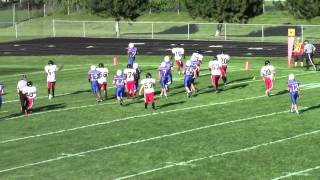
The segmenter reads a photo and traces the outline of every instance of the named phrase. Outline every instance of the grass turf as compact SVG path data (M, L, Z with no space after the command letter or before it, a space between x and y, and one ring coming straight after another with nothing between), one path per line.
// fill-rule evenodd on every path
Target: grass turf
M208 20L199 18L193 19L189 16L187 12L183 12L179 15L173 12L166 12L154 14L146 14L138 18L136 22L121 21L120 26L120 37L125 38L145 38L166 39L182 39L205 40L225 40L225 34L227 40L248 41L287 42L287 29L290 27L296 29L296 33L299 37L303 33L303 38L308 39L315 43L319 42L320 37L317 32L318 26L307 26L314 24L319 24L320 18L316 17L308 21L295 18L285 11L273 11L258 16L251 19L248 24L252 25L229 24L223 28L220 36L215 36L215 32L217 28L217 24L194 24L197 23L208 23ZM69 16L61 14L43 17L20 22L17 26L17 40L16 37L16 29L12 25L11 21L5 22L0 22L0 41L7 41L28 39L54 36L53 30L56 37L65 37L69 36L74 37L116 37L114 19L84 14L73 14ZM56 21L54 29L52 19L62 19L68 21ZM275 24L278 26L270 25L253 25L254 24ZM90 21L111 21L109 22L88 22ZM304 24L303 30L299 24ZM188 35L188 23L189 25L189 38ZM88 21L84 25L82 21ZM283 23L284 26L278 25ZM77 22L69 22L72 21L79 21ZM85 31L83 30L85 26Z
M174 72L174 82L170 89L169 98L156 98L157 110L144 109L142 100L126 101L124 107L119 107L114 98L114 91L110 82L117 69L124 69L122 65L112 66L112 56L38 56L36 57L0 57L0 79L6 86L5 102L0 115L0 149L0 179L112 179L140 173L146 173L134 177L138 179L269 179L284 175L288 172L300 171L320 165L320 159L317 152L319 148L319 104L318 87L309 89L302 87L302 93L299 102L300 108L307 107L300 115L289 113L289 95L285 92L288 73L294 72L303 85L308 84L319 85L319 74L299 69L287 69L285 58L273 58L272 63L276 66L277 75L272 97L264 97L264 86L258 75L265 58L255 58L233 57L228 70L230 84L218 95L214 94L206 68L209 57L204 60L202 75L199 79L197 94L188 100L185 95L181 77ZM109 85L109 100L98 104L91 94L86 74L90 65L104 62L110 70ZM15 87L21 73L27 73L29 78L38 89L38 96L35 101L34 112L29 118L20 117ZM57 92L59 96L49 101L46 96L46 80L42 69L48 60L53 58L59 64L65 64L64 69L58 73ZM143 75L149 71L156 77L158 65L162 57L156 56L138 56L136 61L142 65ZM296 178L315 179L319 176L319 170L315 169L306 176L295 176ZM249 59L252 63L252 71L243 71L244 63ZM120 64L126 64L126 57L120 56ZM304 133L308 133L300 137L293 137ZM257 76L257 80L252 80L253 75ZM156 90L160 90L158 83Z

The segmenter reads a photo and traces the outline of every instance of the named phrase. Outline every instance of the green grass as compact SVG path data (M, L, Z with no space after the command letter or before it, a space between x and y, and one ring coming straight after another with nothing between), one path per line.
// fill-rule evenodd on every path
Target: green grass
M174 12L170 12L154 14L147 14L138 18L136 22L121 21L120 26L120 38L152 38L152 22L156 22L153 25L153 38L158 39L188 39L188 23L190 28L189 31L190 34L189 39L194 40L224 40L226 33L227 40L248 41L287 42L287 29L290 27L296 28L296 34L301 35L302 31L301 27L295 25L304 24L303 31L304 39L308 39L315 43L320 43L320 37L318 31L319 26L307 26L312 24L319 25L320 21L319 17L314 18L309 21L295 18L285 11L272 11L251 19L248 24L290 24L291 26L282 26L264 25L263 30L264 36L262 39L262 29L261 25L249 25L227 24L226 28L223 28L220 36L215 36L215 32L217 27L215 24L195 24L198 23L208 23L208 21L200 18L192 19L187 12L182 12L179 16ZM69 16L61 14L54 14L56 15L24 21L18 24L17 30L18 36L17 40L38 38L49 37L53 37L53 24L52 19L79 21L82 22L62 22L56 21L55 24L56 37L63 37L67 36L76 37L115 37L115 26L114 19L101 17L92 15L80 14L72 14ZM5 24L3 22L0 26L0 41L9 41L16 40L15 35L15 28L9 23ZM82 21L95 21L111 21L109 22L86 22L84 26ZM82 30L85 25L85 32Z
M117 69L123 69L122 65L112 66L112 56L37 56L35 57L0 57L0 77L6 86L5 102L0 113L0 159L0 179L112 179L159 168L160 170L134 177L134 179L269 179L284 175L288 172L294 172L320 166L319 149L319 103L318 88L308 89L302 87L299 103L300 108L309 107L300 115L288 113L290 103L288 93L284 93L287 85L287 75L294 72L302 84L319 84L319 73L298 69L288 69L285 58L273 58L272 62L276 68L277 73L273 92L274 96L264 97L264 86L258 75L265 58L233 57L228 69L229 85L218 95L214 94L210 86L211 82L206 66L210 57L205 58L196 96L189 99L185 95L181 77L174 71L174 82L170 89L169 99L161 98L156 99L157 110L144 109L142 100L126 101L124 107L119 107L114 98L114 89L110 89L108 101L98 104L91 94L86 74L90 65L104 62L111 72L108 81L111 88L111 78ZM19 117L9 120L7 119L19 111L15 87L21 73L27 73L29 78L38 89L38 96L35 101L34 112L29 118ZM48 60L53 58L59 64L65 64L64 70L58 72L57 93L61 95L50 101L46 97L46 80L42 69ZM162 57L156 56L138 56L136 61L142 65L143 75L149 71L156 77L156 69ZM308 172L308 176L294 176L293 179L317 179L320 174L320 169ZM252 71L243 71L244 63L247 59L252 62ZM31 136L31 137L4 143L3 141ZM125 64L126 58L120 55L120 64ZM190 163L173 166L173 164L192 160ZM19 167L6 172L1 172L2 170ZM161 85L157 84L156 91L160 90ZM252 80L253 75L257 76L257 80ZM304 136L293 137L307 132ZM38 134L47 134L37 137ZM88 127L91 123L96 125ZM42 163L30 165L38 162Z

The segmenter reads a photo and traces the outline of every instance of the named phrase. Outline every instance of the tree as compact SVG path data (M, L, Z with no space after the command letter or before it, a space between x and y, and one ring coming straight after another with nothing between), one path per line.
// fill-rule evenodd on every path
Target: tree
M103 16L110 16L114 17L116 21L116 25L115 27L117 36L119 36L120 29L119 28L119 22L121 18L125 19L134 20L138 17L143 14L148 7L149 0L86 0L87 6L93 13Z
M286 10L295 17L298 18L300 18L308 20L317 16L320 15L320 9L319 11L320 5L320 0L287 0L287 1L283 3L281 2L276 2L275 4L282 10Z
M190 15L194 18L199 17L213 21L219 22L219 25L217 26L217 30L216 34L220 34L222 27L222 22L237 22L246 23L250 18L255 16L261 14L263 10L263 0L184 0L185 5Z

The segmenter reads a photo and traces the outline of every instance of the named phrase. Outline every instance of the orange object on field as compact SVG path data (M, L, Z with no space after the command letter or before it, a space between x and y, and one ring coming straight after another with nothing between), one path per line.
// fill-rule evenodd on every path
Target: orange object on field
M113 61L114 65L118 65L119 64L118 59L117 55L116 57L115 55Z
M246 61L245 64L245 69L246 71L250 70L251 66L251 62L250 61Z

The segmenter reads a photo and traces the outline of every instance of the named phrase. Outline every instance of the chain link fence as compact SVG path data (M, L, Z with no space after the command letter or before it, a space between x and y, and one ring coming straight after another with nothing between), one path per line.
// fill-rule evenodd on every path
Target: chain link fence
M119 38L132 38L163 39L192 40L211 40L244 41L267 42L287 42L288 29L291 28L295 29L296 35L301 37L303 39L307 39L315 43L320 43L320 35L318 32L320 25L287 25L265 24L237 24L225 23L221 24L217 23L167 22L130 22L120 21L118 29L116 21L81 21L59 20L52 20L44 18L36 21L28 21L12 24L12 22L0 22L0 41L7 40L40 38L45 37L96 37Z

